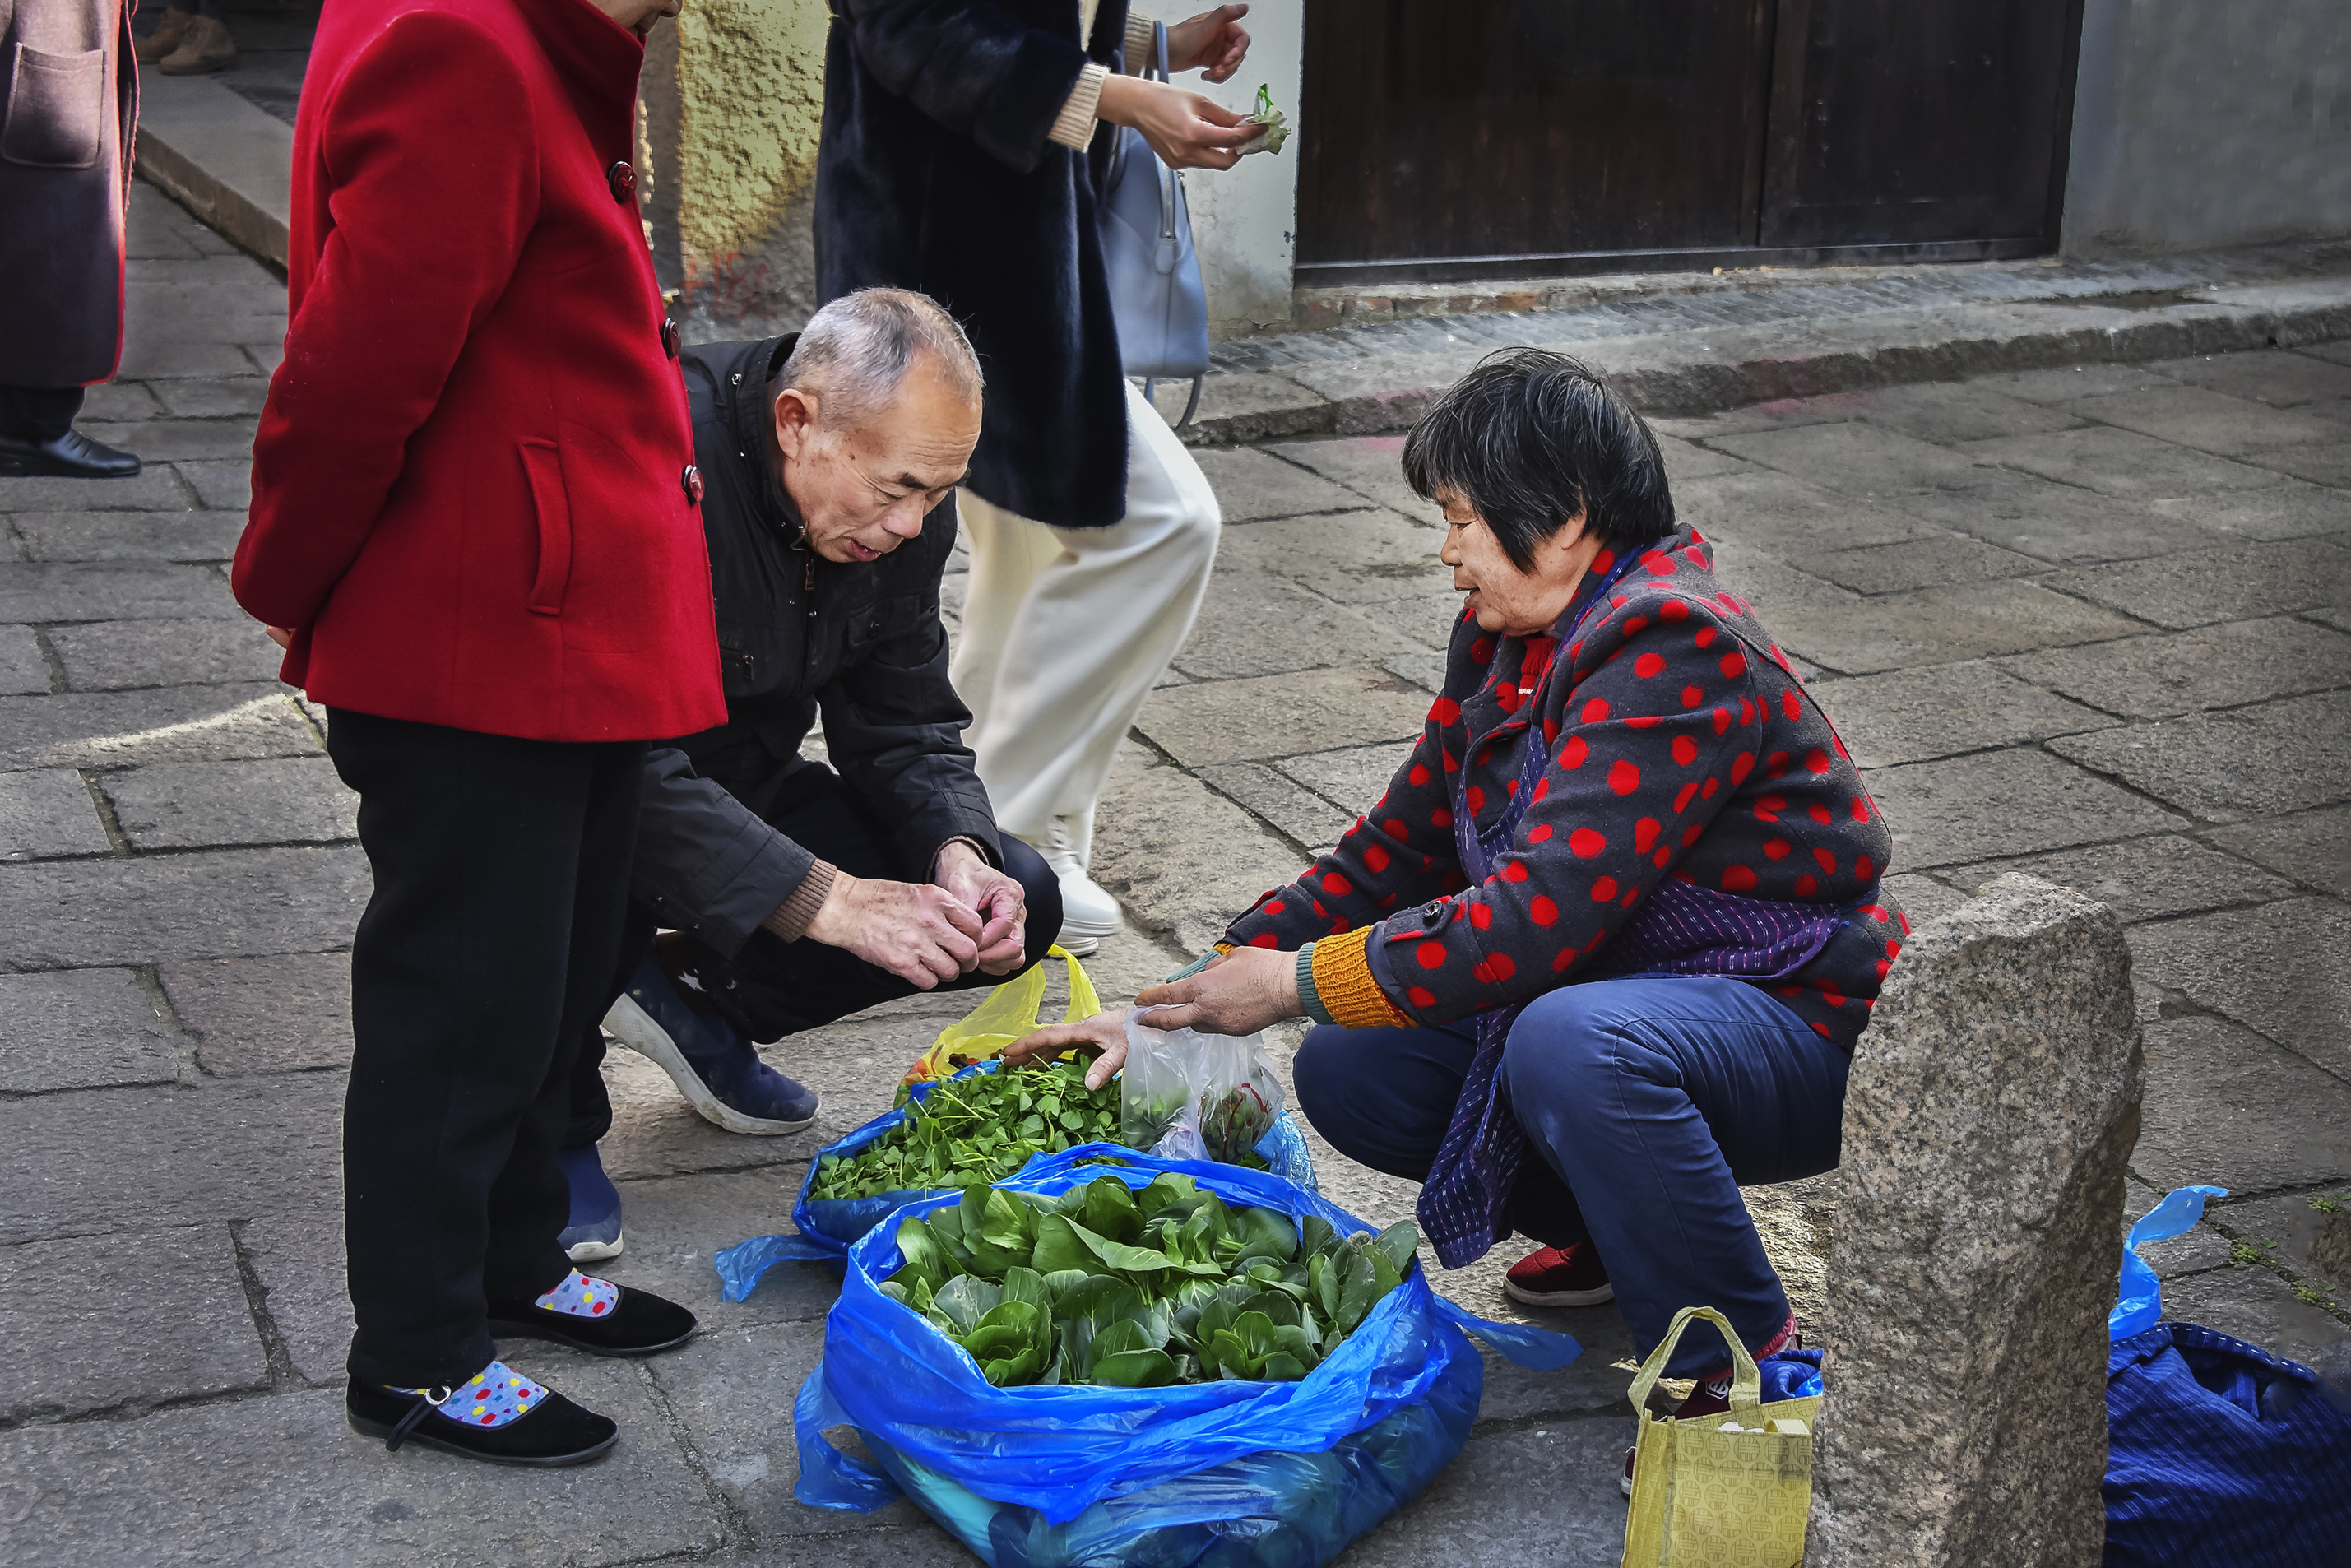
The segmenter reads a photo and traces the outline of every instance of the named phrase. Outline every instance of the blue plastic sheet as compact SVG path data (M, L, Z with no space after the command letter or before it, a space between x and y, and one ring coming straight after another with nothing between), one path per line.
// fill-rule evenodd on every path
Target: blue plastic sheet
M2126 1239L2116 1307L2109 1313L2110 1340L2122 1340L2155 1328L2162 1317L2160 1286L2155 1272L2136 1250L2144 1242L2173 1239L2189 1231L2201 1219L2206 1197L2227 1197L2227 1189L2207 1186L2189 1186L2172 1190L2132 1227Z
M852 1244L907 1204L960 1189L909 1189L855 1199L813 1199L810 1195L817 1172L817 1160L810 1160L791 1213L797 1234L752 1238L719 1252L714 1260L726 1301L745 1301L768 1269L783 1260L841 1262ZM1312 1192L1318 1190L1308 1148L1292 1115L1285 1109L1256 1150L1276 1174ZM877 1117L819 1152L818 1155L852 1154L903 1124L909 1112L902 1105ZM964 1069L948 1082L997 1069L999 1063L989 1060ZM924 1081L912 1086L909 1100L919 1103L935 1085Z
M1434 1295L1417 1265L1332 1354L1299 1383L1221 1382L1138 1390L1080 1385L994 1388L965 1353L877 1287L901 1262L893 1226L872 1232L851 1248L842 1293L828 1318L823 1360L801 1389L794 1409L802 1472L795 1495L811 1506L869 1511L904 1492L994 1568L1086 1564L1090 1568L1301 1568L1326 1562L1429 1481L1461 1449L1482 1393L1483 1361L1463 1335L1466 1329L1520 1364L1556 1369L1581 1353L1569 1336L1484 1322ZM1164 1170L1179 1171L1233 1204L1321 1217L1348 1234L1371 1228L1282 1178L1220 1165L1159 1160L1101 1144L1040 1158L999 1187L1051 1196L1108 1174L1140 1187ZM821 1434L844 1424L859 1431L882 1469L841 1454ZM958 1200L952 1193L906 1206L910 1216ZM1098 1155L1121 1155L1126 1166L1081 1166Z

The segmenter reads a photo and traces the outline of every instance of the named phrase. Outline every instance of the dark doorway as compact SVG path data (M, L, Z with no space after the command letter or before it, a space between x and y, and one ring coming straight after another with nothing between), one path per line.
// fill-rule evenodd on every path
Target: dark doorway
M2034 255L2054 247L2080 0L1306 0L1297 274L1304 286L1840 259L1922 259Z

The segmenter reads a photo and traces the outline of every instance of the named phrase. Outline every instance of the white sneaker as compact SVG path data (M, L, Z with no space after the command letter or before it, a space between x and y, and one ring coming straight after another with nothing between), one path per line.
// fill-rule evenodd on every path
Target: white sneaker
M1122 910L1116 900L1090 878L1071 831L1069 819L1061 817L1051 820L1043 843L1033 845L1057 876L1062 903L1060 945L1077 957L1092 956L1097 950L1101 940L1122 929Z

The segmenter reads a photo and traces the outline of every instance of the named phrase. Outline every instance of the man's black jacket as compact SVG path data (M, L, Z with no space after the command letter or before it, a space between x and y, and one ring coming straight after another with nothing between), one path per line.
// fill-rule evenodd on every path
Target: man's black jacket
M794 338L690 347L681 353L699 469L728 723L655 747L650 755L632 890L664 922L731 956L800 883L824 847L793 844L761 819L793 774L820 765L798 754L820 711L831 763L890 826L909 875L925 876L938 850L954 838L972 839L998 867L1003 862L992 810L960 733L971 716L948 681L949 642L940 617L940 581L957 531L952 498L928 514L921 535L870 564L834 563L800 546L802 526L770 455L766 382L789 353Z

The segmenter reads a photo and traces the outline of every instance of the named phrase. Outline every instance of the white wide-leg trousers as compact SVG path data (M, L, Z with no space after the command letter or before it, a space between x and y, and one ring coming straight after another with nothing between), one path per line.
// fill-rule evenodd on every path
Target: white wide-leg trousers
M955 685L976 716L967 737L1001 829L1041 843L1054 817L1068 817L1080 862L1090 855L1092 811L1121 740L1186 636L1207 590L1220 528L1220 509L1205 475L1157 412L1128 382L1129 470L1127 514L1119 524L1099 528L1062 528L1017 517L964 490L957 503L973 557L962 630L950 671Z

